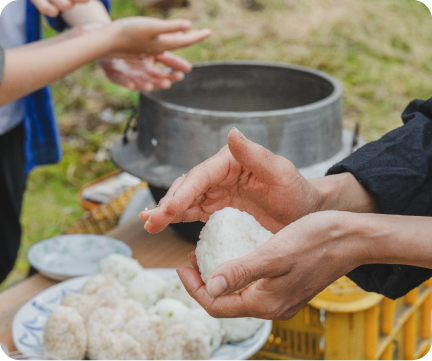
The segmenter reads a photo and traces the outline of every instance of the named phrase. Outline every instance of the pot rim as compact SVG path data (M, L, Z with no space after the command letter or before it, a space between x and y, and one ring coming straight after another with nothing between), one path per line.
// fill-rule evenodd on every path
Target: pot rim
M248 117L262 117L260 118L288 115L300 113L307 111L322 110L322 108L333 103L342 97L343 93L343 87L339 80L325 72L304 66L287 64L279 62L268 62L249 60L233 60L229 61L221 61L201 62L193 64L193 68L197 67L201 68L213 66L233 66L231 65L274 67L283 68L305 72L325 79L333 86L333 90L330 95L316 102L301 106L290 108L274 110L242 112L209 110L194 108L175 104L158 98L151 92L141 92L141 95L151 100L162 107L188 114L192 114L217 117L241 118Z

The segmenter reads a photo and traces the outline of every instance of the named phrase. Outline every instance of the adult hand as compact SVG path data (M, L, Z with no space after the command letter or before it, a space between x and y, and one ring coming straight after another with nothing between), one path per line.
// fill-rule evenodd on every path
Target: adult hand
M210 29L194 30L190 30L191 26L191 22L187 20L164 20L147 17L130 17L116 20L112 24L117 30L116 36L114 40L114 47L116 52L120 52L151 55L159 55L167 51L176 49L188 46L205 39L211 35Z
M148 56L133 54L119 54L106 56L100 59L99 62L110 80L123 86L134 90L151 91L170 88L173 83L182 80L185 73L190 71L192 66L188 61L176 55L169 52L165 52L156 56ZM158 62L172 69L172 72L167 72L162 70L156 66Z
M232 207L247 212L255 217L260 224L275 234L287 225L305 215L316 211L320 205L320 196L316 188L309 182L304 179L292 163L284 157L278 156L261 146L245 138L237 129L232 129L228 138L228 145L215 155L190 171L187 175L176 180L166 195L155 210L141 212L140 216L146 223L145 228L152 233L158 232L165 228L169 223L200 221L206 222L211 214L225 207Z
M81 4L86 3L93 0L30 0L39 11L40 12L51 17L55 17L59 15L60 12L68 10L72 8L76 4Z
M243 257L222 264L208 277L207 286L201 279L196 261L195 255L191 253L191 262L195 268L183 267L177 271L189 294L198 301L211 316L228 318L233 317L254 317L268 319L290 319L312 298L337 279L371 258L367 249L358 236L362 227L354 227L360 224L356 219L364 219L365 215L343 212L328 211L315 213L304 217L288 226L279 232L255 251ZM238 293L232 292L242 290Z

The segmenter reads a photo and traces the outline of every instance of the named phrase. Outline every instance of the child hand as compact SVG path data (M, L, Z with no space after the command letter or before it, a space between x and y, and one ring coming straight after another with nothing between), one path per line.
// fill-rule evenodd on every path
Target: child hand
M159 55L166 51L188 46L205 39L211 35L210 29L194 30L187 31L192 27L190 21L186 20L164 20L146 17L131 17L129 18L124 18L114 21L113 24L117 31L117 36L114 40L114 48L119 52L132 53L136 53L148 55Z
M92 0L30 0L33 4L41 13L50 17L54 17L58 16L61 11L65 11L70 9L76 4L82 3L86 3Z
M172 83L182 80L185 72L189 72L192 67L188 61L178 56L168 52L166 52L158 56L145 56L134 54L122 54L106 56L100 59L99 62L109 79L114 82L130 89L144 91L153 91L161 89L166 89L171 87ZM157 62L171 68L172 72L167 73L156 66Z

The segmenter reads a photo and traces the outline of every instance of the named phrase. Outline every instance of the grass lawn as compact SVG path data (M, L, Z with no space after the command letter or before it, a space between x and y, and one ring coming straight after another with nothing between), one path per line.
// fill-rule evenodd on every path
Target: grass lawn
M412 99L426 99L432 96L432 17L425 5L412 0L191 0L191 7L170 11L169 18L190 18L197 28L206 27L213 29L213 36L204 42L177 52L192 62L237 59L250 59L298 64L322 70L338 78L343 83L345 100L344 127L352 128L355 122L360 122L362 136L369 141L377 140L385 133L401 125L400 114ZM76 195L82 185L114 169L109 160L99 161L100 150L104 143L120 133L123 125L109 125L100 120L100 112L107 108L127 114L137 103L137 94L109 82L97 64L90 64L52 86L64 147L65 155L61 163L36 169L30 174L23 207L22 222L24 232L19 257L13 271L0 289L24 277L29 267L25 254L34 243L58 234L83 214ZM137 0L113 0L113 18L140 15L160 16L147 10ZM54 33L50 30L45 30L46 37Z

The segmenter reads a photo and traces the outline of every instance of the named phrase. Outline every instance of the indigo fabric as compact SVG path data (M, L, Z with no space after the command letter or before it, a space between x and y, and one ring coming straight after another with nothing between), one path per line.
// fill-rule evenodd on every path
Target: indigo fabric
M390 132L377 141L367 144L348 157L329 169L327 175L349 172L373 195L382 214L388 214L412 216L432 216L432 98L425 101L415 100L409 104L402 115L404 125ZM379 264L361 266L351 272L347 276L367 291L380 293L392 299L399 298L428 279L432 276L432 270L428 269L405 265L391 265Z

